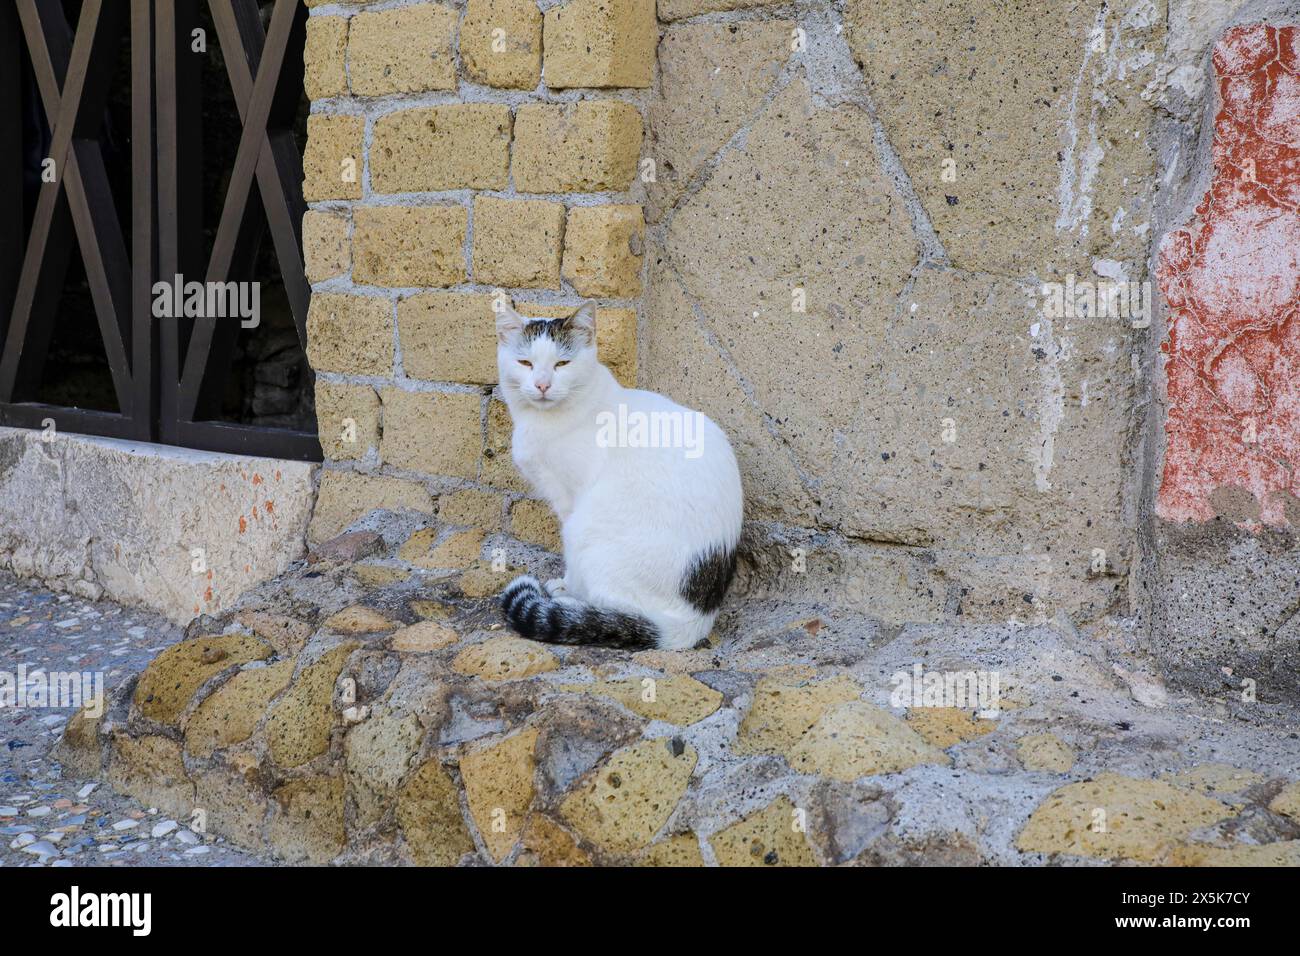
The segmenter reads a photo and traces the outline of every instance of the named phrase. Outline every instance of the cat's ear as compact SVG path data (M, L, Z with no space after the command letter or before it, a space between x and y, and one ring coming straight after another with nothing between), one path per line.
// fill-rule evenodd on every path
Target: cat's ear
M508 301L498 300L494 304L496 319L495 323L498 341L503 344L522 331L528 321L514 309Z
M595 305L588 303L580 308L568 321L569 327L585 335L590 343L594 345L596 338Z

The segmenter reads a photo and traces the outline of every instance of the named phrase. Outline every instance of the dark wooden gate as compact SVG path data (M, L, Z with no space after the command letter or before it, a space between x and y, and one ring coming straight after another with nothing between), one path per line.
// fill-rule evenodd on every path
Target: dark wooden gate
M306 9L301 0L275 0L265 29L258 0L207 0L223 60L242 130L211 253L203 262L200 67L194 48L200 0L83 0L75 24L69 23L62 0L0 0L0 423L35 428L52 419L58 429L205 449L310 460L322 458L317 435L311 432L224 422L217 417L240 323L232 318L154 318L154 289L158 281L248 282L268 230L301 346L306 348L306 319L310 293L301 254L302 164L292 130L302 91ZM113 412L51 405L34 400L54 330L73 243L80 249L118 410ZM131 225L128 251L98 140L117 52L129 34ZM23 208L21 51L26 48L50 132L51 181L42 183L34 210ZM261 207L249 200L255 184Z

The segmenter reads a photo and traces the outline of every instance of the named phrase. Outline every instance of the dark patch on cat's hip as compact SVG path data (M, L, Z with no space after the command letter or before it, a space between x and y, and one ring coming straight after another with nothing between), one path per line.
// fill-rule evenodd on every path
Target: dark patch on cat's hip
M737 557L735 546L713 545L694 559L684 576L679 594L701 613L713 613L720 607L736 570Z

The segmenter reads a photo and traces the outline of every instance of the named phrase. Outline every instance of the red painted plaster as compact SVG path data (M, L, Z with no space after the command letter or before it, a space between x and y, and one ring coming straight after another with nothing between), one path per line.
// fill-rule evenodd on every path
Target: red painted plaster
M1167 341L1162 345L1168 395L1164 472L1157 500L1157 514L1166 519L1205 521L1215 516L1208 496L1220 487L1233 486L1250 491L1259 502L1263 524L1285 525L1283 492L1300 495L1300 28L1251 25L1229 29L1215 46L1213 60L1221 106L1214 120L1212 181L1188 225L1163 237L1156 274L1169 316Z

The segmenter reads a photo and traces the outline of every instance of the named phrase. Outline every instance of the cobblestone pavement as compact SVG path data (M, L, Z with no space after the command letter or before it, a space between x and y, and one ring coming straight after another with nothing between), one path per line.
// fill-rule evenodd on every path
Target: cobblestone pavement
M229 866L270 865L274 862L225 845L223 840L193 832L185 823L135 801L117 796L101 782L63 778L59 764L51 753L75 707L50 707L35 694L27 701L14 701L10 693L0 708L0 866ZM104 696L140 670L164 648L182 638L181 629L151 613L103 601L93 602L28 586L6 573L0 573L0 694L26 676L29 690L49 685L43 678L54 671L101 677Z

